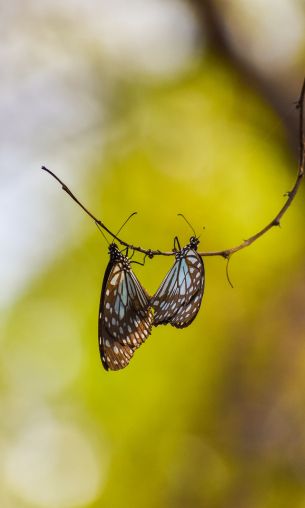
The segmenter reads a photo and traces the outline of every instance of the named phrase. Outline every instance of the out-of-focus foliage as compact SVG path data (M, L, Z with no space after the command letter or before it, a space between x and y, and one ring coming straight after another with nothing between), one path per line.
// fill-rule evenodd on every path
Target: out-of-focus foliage
M56 256L8 309L1 323L0 362L1 367L0 486L0 505L9 508L91 506L165 508L171 507L244 508L305 507L305 469L304 390L305 332L304 209L301 192L279 228L273 229L253 246L233 256L229 268L234 290L228 284L225 273L226 263L222 258L206 258L206 290L201 311L193 324L184 330L158 326L125 370L105 373L99 360L97 336L97 314L102 278L108 259L107 244L94 225L63 192L50 213L60 214L60 209L71 207L74 237L56 252ZM211 53L199 64L175 78L150 82L130 78L119 82L114 104L109 113L104 153L100 158L97 150L87 163L87 174L82 183L73 181L72 189L83 202L115 232L132 210L139 213L120 233L125 240L151 248L172 249L175 234L184 245L192 233L176 213L183 212L200 236L202 250L211 250L233 246L265 225L284 203L283 194L291 188L297 163L289 151L281 122L255 90L250 88L228 63ZM148 292L153 294L173 260L157 257L134 269ZM60 194L60 188L45 175L45 186ZM70 171L53 168L69 185ZM58 226L49 233L48 243L56 242ZM68 234L69 226L63 219L60 226Z

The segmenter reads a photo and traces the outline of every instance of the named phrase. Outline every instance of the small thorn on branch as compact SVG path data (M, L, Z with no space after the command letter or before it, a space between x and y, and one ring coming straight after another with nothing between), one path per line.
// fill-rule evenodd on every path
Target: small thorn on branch
M288 191L284 193L283 196L284 197L289 197L289 199L292 195L292 192L290 191Z
M281 226L280 221L277 217L276 220L275 218L272 224L274 226L279 226L280 227Z

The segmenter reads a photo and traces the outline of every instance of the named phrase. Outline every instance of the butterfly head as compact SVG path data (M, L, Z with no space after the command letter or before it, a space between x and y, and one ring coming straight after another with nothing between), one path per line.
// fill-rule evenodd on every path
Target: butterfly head
M197 250L198 244L200 243L198 237L194 236L193 235L190 239L188 246L190 248L193 250Z
M130 262L127 256L124 255L119 249L117 245L114 242L109 245L109 249L108 250L110 255L110 259L112 263L121 262L123 265L124 269L129 270L130 268Z
M119 260L121 254L118 247L115 243L111 243L109 246L108 250L110 255L111 260L114 261Z
M173 251L175 254L175 258L178 260L184 258L190 250L194 250L197 251L198 244L200 243L198 237L194 236L192 236L189 242L185 247L181 248L179 243L178 241L179 248L174 247ZM177 236L175 240L177 240L178 242Z

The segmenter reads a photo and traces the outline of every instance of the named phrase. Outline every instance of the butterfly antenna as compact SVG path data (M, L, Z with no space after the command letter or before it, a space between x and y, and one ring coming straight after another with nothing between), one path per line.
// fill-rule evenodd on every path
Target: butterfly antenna
M174 241L174 252L179 252L181 249L180 243L178 238L179 237L175 236Z
M194 229L190 223L182 213L181 213L177 214L177 215L182 217L189 226L193 232L195 236L196 237L197 237L196 233Z
M201 237L201 235L199 235L198 238L199 240ZM202 229L205 230L205 226L203 226Z
M122 225L116 234L116 236L118 236L122 229L130 219L132 217L138 213L136 212L132 212L134 213L131 213Z
M97 218L84 206L63 181L49 169L44 166L41 166L41 169L45 171L51 175L54 179L58 181L62 188L83 210L94 222L104 237L109 246L109 242L102 229L106 230L109 234L113 236L112 232ZM118 235L122 228L128 221L131 217L138 212L133 212L127 219L123 224L119 230L116 236Z
M95 223L98 229L103 236L106 241L109 246L110 244L110 243L107 238L103 231L98 222L95 221Z

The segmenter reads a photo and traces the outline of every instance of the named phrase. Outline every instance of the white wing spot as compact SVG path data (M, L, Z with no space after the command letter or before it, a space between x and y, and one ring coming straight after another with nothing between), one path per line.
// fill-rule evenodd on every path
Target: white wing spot
M115 286L119 277L119 273L116 273L112 278L110 282L110 284L114 286L114 284Z
M117 346L114 346L114 353L117 354L118 354L119 350Z

